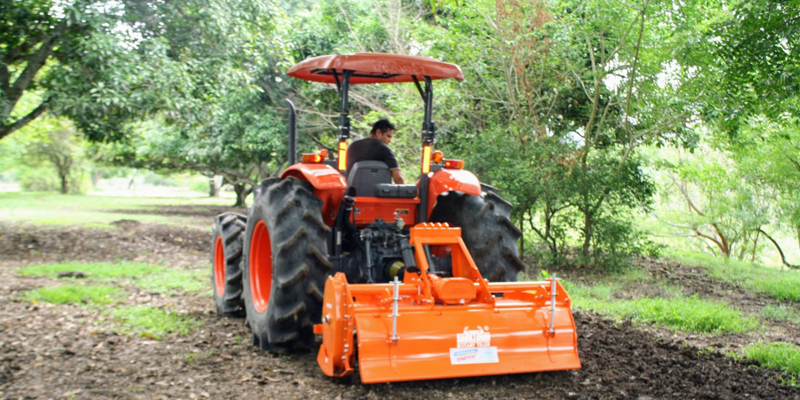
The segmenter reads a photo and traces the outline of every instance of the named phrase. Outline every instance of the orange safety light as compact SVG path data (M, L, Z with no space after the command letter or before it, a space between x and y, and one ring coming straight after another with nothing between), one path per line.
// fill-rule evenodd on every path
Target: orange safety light
M464 167L464 161L462 160L453 159L449 159L444 161L444 167L448 169L463 169Z
M324 158L321 154L305 153L303 154L302 155L302 163L321 163L324 159Z
M302 154L301 163L321 163L327 158L328 152L326 149L320 149L318 153L314 154L312 153L306 153Z
M442 163L442 162L444 158L443 152L439 150L437 150L433 152L432 159L434 163L438 164Z
M346 157L347 143L343 140L339 142L338 149L338 170L340 171L344 171L346 170L347 156Z
M427 175L430 171L431 155L431 146L426 144L423 148L422 163L422 173Z

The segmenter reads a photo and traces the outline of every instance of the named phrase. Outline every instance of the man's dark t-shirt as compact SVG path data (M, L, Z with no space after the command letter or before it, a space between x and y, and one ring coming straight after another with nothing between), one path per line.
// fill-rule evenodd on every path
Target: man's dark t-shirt
M355 141L350 144L347 149L347 176L349 176L352 167L356 162L373 160L385 162L390 170L399 168L399 164L393 152L390 147L379 140L371 137L367 137Z

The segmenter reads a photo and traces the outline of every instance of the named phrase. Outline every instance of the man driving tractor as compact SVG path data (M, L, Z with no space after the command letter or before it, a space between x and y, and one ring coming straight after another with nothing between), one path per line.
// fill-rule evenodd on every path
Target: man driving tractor
M349 176L353 165L360 161L374 160L386 163L391 172L393 180L395 184L404 184L404 177L400 169L397 159L389 145L395 132L395 126L386 119L381 119L374 124L371 130L369 137L360 139L352 142L347 149L347 169L346 176Z

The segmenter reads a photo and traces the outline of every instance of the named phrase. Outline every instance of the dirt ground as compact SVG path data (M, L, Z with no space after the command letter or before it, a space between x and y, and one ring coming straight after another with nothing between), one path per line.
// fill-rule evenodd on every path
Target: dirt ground
M17 272L22 265L52 261L99 261L134 260L181 268L210 271L208 256L211 231L175 226L141 224L135 221L117 221L117 229L84 229L73 227L36 227L24 224L0 222L0 399L116 399L225 399L230 398L297 399L629 399L800 399L800 389L782 386L780 374L758 367L757 363L735 360L721 353L755 339L750 335L729 335L718 337L676 334L659 329L614 322L587 312L575 311L582 370L371 385L363 385L357 380L338 381L325 377L316 366L315 354L279 355L259 351L250 344L250 334L242 319L217 317L210 290L170 296L130 288L129 302L159 307L190 315L203 322L203 327L188 335L158 339L113 334L103 328L103 313L74 305L33 304L18 300L20 292L57 283L57 279L19 276ZM699 270L667 262L645 261L648 271L668 282L686 286L688 291L726 300L747 312L772 301L707 277ZM170 207L163 212L212 220L218 209ZM797 343L798 327L788 324L768 328L768 335ZM580 279L581 271L564 271L573 279ZM640 294L633 291L625 295L635 297Z

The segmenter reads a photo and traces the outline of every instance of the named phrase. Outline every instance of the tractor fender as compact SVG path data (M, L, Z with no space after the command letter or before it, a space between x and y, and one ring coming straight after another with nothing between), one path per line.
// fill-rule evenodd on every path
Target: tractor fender
M472 173L468 171L455 169L446 169L442 168L432 174L429 180L429 185L427 207L427 215L431 215L437 199L440 194L452 191L457 191L476 196L480 196L482 191L480 183L477 177Z
M333 226L341 203L346 191L347 185L344 177L337 169L325 164L298 163L289 167L281 173L282 179L292 176L310 183L314 188L314 194L323 201L322 213L323 221L329 226Z

